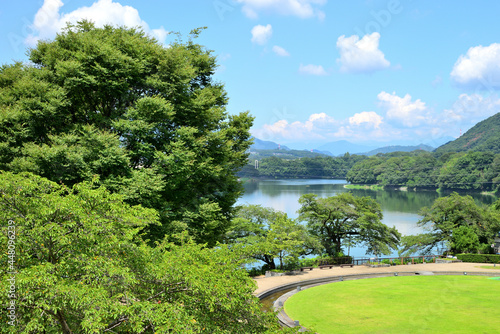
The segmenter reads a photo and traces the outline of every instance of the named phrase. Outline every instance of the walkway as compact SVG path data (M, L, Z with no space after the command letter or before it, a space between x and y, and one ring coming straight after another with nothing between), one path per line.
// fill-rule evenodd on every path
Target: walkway
M496 273L500 276L500 265L496 265L499 269L485 269L479 267L493 264L466 263L448 263L440 264L433 263L429 264L425 264L405 265L386 267L373 268L362 265L357 266L340 268L341 267L335 267L331 269L322 269L316 268L310 271L301 272L295 275L288 275L276 277L268 277L260 276L255 278L258 287L253 294L258 295L268 290L287 284L315 279L330 277L336 277L345 275L360 274L390 273L397 272L422 272L426 271L439 272L479 272Z

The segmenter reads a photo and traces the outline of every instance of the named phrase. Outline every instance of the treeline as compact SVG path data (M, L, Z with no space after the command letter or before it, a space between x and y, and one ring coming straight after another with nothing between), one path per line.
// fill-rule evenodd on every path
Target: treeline
M367 158L364 156L346 154L341 157L323 157L319 156L315 157L306 157L298 159L285 159L274 156L262 159L258 161L258 168L252 163L244 167L238 175L242 177L282 178L337 178L342 179L346 178L348 171L357 163Z
M346 177L347 181L354 184L377 184L383 186L389 186L419 188L434 188L464 190L491 191L499 191L500 181L500 155L489 152L465 152L440 154L423 152L406 154L400 152L396 154L378 155L358 162L351 168Z
M351 155L347 153L341 157L321 157L294 159L284 159L277 157L270 157L259 160L257 169L254 163L246 165L239 174L240 177L285 178L334 178L345 179L352 184L377 185L388 187L405 187L421 189L438 189L486 191L496 192L500 191L500 154L489 152L474 152L440 153L419 151L411 152L396 152L368 157L360 155Z

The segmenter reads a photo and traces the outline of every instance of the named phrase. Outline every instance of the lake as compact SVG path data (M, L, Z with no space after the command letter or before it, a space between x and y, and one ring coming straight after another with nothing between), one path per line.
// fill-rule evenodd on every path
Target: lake
M244 184L245 194L238 200L237 205L248 204L257 204L287 213L289 217L294 218L298 216L297 211L300 207L298 200L301 195L309 193L316 194L321 197L333 196L343 192L349 192L357 196L370 196L380 203L384 217L382 222L389 226L395 226L402 235L410 235L422 233L422 229L417 226L417 221L422 217L418 215L419 210L425 206L430 207L439 196L446 196L450 193L438 193L434 191L414 191L347 189L343 186L348 183L344 180L316 179L288 179L284 180L263 180L249 181ZM490 205L497 199L493 196L477 194L470 194L476 201ZM349 250L350 255L356 257L366 257L365 248L357 247ZM390 255L397 256L397 251Z

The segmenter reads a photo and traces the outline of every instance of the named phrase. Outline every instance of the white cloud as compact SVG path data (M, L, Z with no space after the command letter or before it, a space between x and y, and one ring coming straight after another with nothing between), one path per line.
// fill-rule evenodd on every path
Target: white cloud
M313 113L306 120L292 122L286 121L290 118L274 120L258 129L252 129L252 134L261 139L271 140L287 144L303 145L305 143L317 143L317 147L329 141L346 140L359 143L372 144L377 141L382 146L396 143L409 145L413 144L428 143L434 146L438 145L436 140L448 136L458 137L460 131L464 133L477 123L495 114L500 112L500 98L496 95L484 96L477 94L461 94L450 108L437 113L427 107L425 103L419 100L413 101L409 93L402 97L382 91L378 96L380 106L384 109L385 113L381 114L371 111L358 112L344 119L335 119L327 113Z
M304 122L297 121L290 123L286 120L279 120L272 124L266 124L260 129L252 131L255 136L261 139L271 140L277 138L282 138L290 140L297 140L324 139L328 137L328 133L335 130L339 123L332 117L324 113L318 113L314 114L311 114L308 119Z
M369 128L379 128L382 123L383 117L372 111L367 112L363 111L365 112L357 113L353 116L349 118L349 124L354 125L359 125L363 124L367 126Z
M311 142L324 143L330 141L343 139L354 142L381 141L386 141L393 140L395 136L402 136L403 131L387 124L382 121L382 117L373 112L362 112L344 120L337 120L325 113L319 113L311 114L305 122L296 121L291 123L283 119L270 124L265 124L259 129L252 129L252 134L260 139L302 144L305 142ZM408 130L403 133L411 136Z
M287 51L283 48L279 46L275 45L274 47L273 45L272 51L279 56L285 57L290 56L289 52Z
M449 126L455 125L455 127L459 126L468 128L481 121L499 112L500 112L500 99L495 95L485 97L478 94L461 94L450 109L444 110L441 119L441 124L449 124Z
M316 17L320 20L324 20L325 13L316 8L317 7L326 4L327 0L236 0L236 2L243 5L242 10L247 17L254 19L258 18L259 12L272 13L276 13L287 16L295 16L301 18L309 18Z
M461 55L455 64L450 75L453 81L458 85L470 88L491 89L500 89L500 44L494 43L486 47L482 46L472 47L468 50L466 55Z
M135 27L141 26L145 32L156 38L159 42L164 44L168 33L163 27L155 29L150 29L149 25L141 19L137 9L130 6L124 6L117 2L110 0L99 0L95 2L89 7L85 6L77 9L69 13L62 13L61 9L64 5L63 1L59 0L45 0L42 6L36 13L31 28L35 33L28 36L25 41L29 45L34 46L38 40L52 38L65 27L67 22L75 24L78 21L85 19L93 21L99 28L107 24L120 26Z
M414 127L422 124L428 121L427 108L424 102L419 99L412 101L411 97L408 93L403 97L399 97L393 91L392 95L383 91L377 95L381 106L387 108L386 116L388 119L395 120L408 127Z
M340 70L346 73L371 73L375 71L385 69L390 66L390 62L386 60L384 54L379 49L379 43L380 35L377 31L369 35L365 35L360 41L359 36L355 35L348 37L340 36L337 41L337 47L340 53L340 57L336 61L341 65Z
M251 40L252 42L257 44L262 45L266 44L271 37L272 35L272 27L269 23L265 26L261 25L257 25L252 28L251 32L252 36Z
M309 75L322 76L329 75L321 65L312 65L314 64L304 65L300 64L299 69L299 73L302 74Z

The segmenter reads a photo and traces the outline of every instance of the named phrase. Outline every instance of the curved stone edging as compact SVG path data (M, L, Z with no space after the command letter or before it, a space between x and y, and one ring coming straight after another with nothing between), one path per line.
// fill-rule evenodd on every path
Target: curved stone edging
M266 297L278 292L295 288L298 288L288 292L277 298L273 305L274 310L277 311L278 320L282 326L291 327L296 327L296 323L285 313L283 305L287 299L296 293L306 289L321 285L343 281L352 280L383 277L398 276L431 275L464 275L464 272L456 271L408 271L398 272L393 272L376 273L360 274L338 275L291 283L275 287L258 294L257 297L261 300ZM467 275L478 276L498 276L498 273L486 272L468 272ZM301 326L303 332L305 328Z

